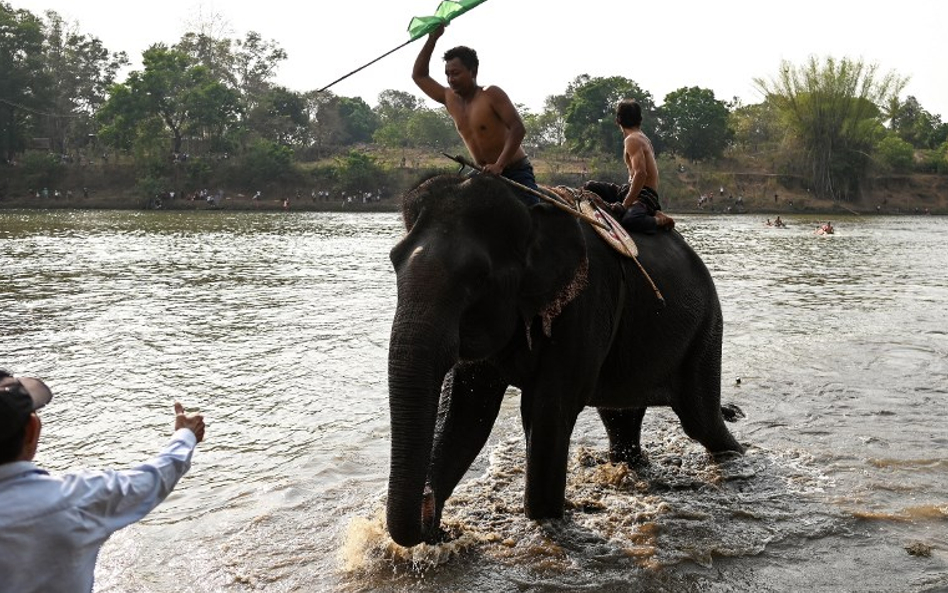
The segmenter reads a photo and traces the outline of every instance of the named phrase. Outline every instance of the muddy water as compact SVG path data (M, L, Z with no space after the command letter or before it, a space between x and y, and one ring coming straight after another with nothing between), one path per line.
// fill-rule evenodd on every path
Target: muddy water
M572 441L567 520L537 524L522 516L523 448L516 391L510 390L490 443L445 509L445 525L457 535L452 543L401 550L387 538L381 518L388 467L386 355L394 301L394 277L386 254L401 233L397 215L247 213L1 212L0 219L0 365L47 378L57 397L46 410L39 462L57 472L88 466L130 465L154 452L169 434L175 398L208 417L208 437L176 492L145 521L116 534L103 549L97 572L97 591L798 591L948 591L948 299L948 220L929 217L834 219L835 236L815 236L816 219L788 217L789 229L767 228L754 216L681 217L678 227L709 264L725 311L724 400L739 405L747 417L731 426L748 455L713 465L666 410L649 410L642 438L651 463L638 469L604 463L605 434L592 411L582 414Z

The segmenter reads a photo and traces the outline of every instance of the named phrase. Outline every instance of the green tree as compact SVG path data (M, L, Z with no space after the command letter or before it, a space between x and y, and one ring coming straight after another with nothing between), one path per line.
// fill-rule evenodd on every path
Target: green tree
M944 137L939 138L940 129L943 125L939 116L931 114L922 107L914 96L909 96L903 103L895 99L891 102L889 111L890 127L898 136L916 148L933 149L940 143L944 141Z
M259 139L252 144L245 153L237 159L237 176L246 186L258 188L267 185L271 182L290 179L293 173L292 163L294 156L291 148L267 140Z
M730 112L730 127L734 132L734 140L737 146L744 152L756 154L767 148L772 148L779 144L783 136L783 126L781 126L779 113L774 104L768 101L757 104L737 107Z
M407 130L411 146L442 151L452 150L460 145L459 137L452 119L444 109L421 109L414 111L407 122Z
M888 135L880 141L876 147L876 153L883 165L894 172L901 173L905 173L911 171L914 163L914 148L910 143L895 135Z
M670 149L685 158L696 161L720 157L733 137L733 132L729 126L729 110L724 102L715 99L713 91L696 87L685 87L669 93L660 109L660 134Z
M272 85L272 80L281 62L287 60L287 53L274 41L266 41L257 32L248 32L243 39L235 42L234 56L235 60L234 70L236 75L236 85L249 108L256 104L256 99L265 95Z
M342 144L345 134L345 124L339 109L339 97L330 91L318 92L312 91L305 94L310 123L309 136L312 143L309 152L309 156L316 160L334 151L336 147Z
M643 90L634 82L623 77L616 76L605 78L599 77L591 78L585 74L576 78L567 90L567 94L571 97L565 112L565 122L564 135L569 149L575 153L597 153L621 155L622 149L622 134L615 122L615 107L619 101L628 98L635 98L642 107L643 115L642 130L657 144L656 132L657 118L653 99L650 93Z
M207 67L195 64L184 52L156 44L143 52L143 70L132 72L125 83L113 87L111 96L100 112L99 118L105 128L107 140L119 148L126 148L143 132L142 121L151 118L156 118L164 125L164 132L171 137L170 152L182 153L183 138L187 135L209 146L221 143L221 139L236 122L240 112L239 99L236 92L214 79Z
M175 47L189 56L194 64L202 65L208 69L212 78L223 83L238 92L247 111L253 110L266 96L273 86L272 81L281 62L287 60L287 53L274 41L265 41L259 33L251 31L247 33L243 39L232 39L220 36L213 21L197 24L197 30L186 33Z
M378 96L378 104L375 110L381 124L385 125L392 122L399 123L404 123L417 110L423 108L423 103L420 98L407 92L392 89L388 89L381 92Z
M303 147L309 142L309 127L310 119L305 96L277 85L265 92L256 105L250 109L245 120L245 125L260 137L288 147Z
M50 138L59 154L67 154L71 146L81 146L85 144L89 135L94 133L93 116L106 99L108 90L113 83L119 68L128 64L128 60L124 52L110 53L98 38L80 33L76 24L66 23L56 12L48 11L44 25L45 37L44 47L45 77L49 82L46 92L46 103L50 112L44 119L43 135Z
M877 66L865 64L860 60L826 58L823 62L812 56L807 63L799 67L784 61L778 75L771 80L755 79L755 84L779 110L801 151L804 170L816 194L836 199L851 200L858 196L861 183L871 162L871 151L884 132L881 106L886 106L902 90L906 81L892 73L880 74Z
M344 144L365 143L372 141L372 135L379 125L378 119L376 115L365 101L358 97L351 98L347 97L338 97L337 108L343 124L344 136L342 140Z
M378 97L378 106L374 109L379 121L379 126L373 134L373 140L381 145L393 148L406 148L412 144L412 136L409 130L409 121L415 113L422 105L422 101L417 97L407 92L389 89L381 92Z
M45 73L43 44L44 38L42 21L27 10L14 10L8 3L0 2L0 164L3 164L25 149L27 142L39 124L39 116L50 107L45 98L49 82Z
M357 191L369 188L376 188L381 185L383 177L383 171L374 158L362 152L351 150L345 155L336 159L336 178L341 188L347 191Z
M525 145L536 150L548 150L552 148L563 147L566 143L566 114L570 99L570 95L550 95L545 99L543 112L534 114L522 109L523 118L527 132L524 141Z

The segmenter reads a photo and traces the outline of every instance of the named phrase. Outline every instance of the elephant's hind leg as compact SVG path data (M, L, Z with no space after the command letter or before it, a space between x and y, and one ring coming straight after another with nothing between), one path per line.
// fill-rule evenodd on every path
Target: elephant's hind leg
M683 394L672 403L672 407L679 419L686 434L700 443L712 454L726 453L730 452L743 454L744 450L726 426L720 405L720 391L719 378L717 383L700 382L696 381L683 385Z
M642 408L616 409L597 408L599 415L606 429L610 445L610 461L614 463L626 463L631 465L647 463L647 460L642 451L640 441L642 424L646 409Z

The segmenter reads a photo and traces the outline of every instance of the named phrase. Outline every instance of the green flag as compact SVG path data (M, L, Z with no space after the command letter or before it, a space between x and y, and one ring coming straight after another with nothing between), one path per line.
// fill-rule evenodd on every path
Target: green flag
M413 41L429 33L442 24L446 24L455 18L461 15L487 0L444 0L439 5L434 16L415 17L411 19L408 29L411 41Z
M446 24L455 18L477 6L487 0L444 0L439 5L434 16L414 17L409 25L410 40L387 52L321 88L316 92L323 92L337 83L356 73L416 40L420 37L429 33L442 24Z

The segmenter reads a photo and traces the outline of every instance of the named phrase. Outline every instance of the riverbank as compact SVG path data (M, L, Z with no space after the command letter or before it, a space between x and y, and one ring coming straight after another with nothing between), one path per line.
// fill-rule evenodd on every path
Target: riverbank
M229 186L224 179L207 184L213 200L193 198L196 189L170 199L167 193L162 199L144 195L137 186L131 166L71 166L59 182L44 191L24 189L31 184L10 174L16 171L9 169L2 172L9 175L0 186L0 209L124 209L290 211L398 211L400 196L414 184L436 172L455 171L456 167L442 156L425 153L412 154L407 167L401 154L376 151L373 156L383 173L383 192L374 187L349 192L318 183L307 171L320 164L300 164L300 179L314 179L304 186L300 182L264 187L260 198L254 199L257 190ZM663 157L660 161L662 203L667 213L753 213L772 216L798 213L821 214L931 214L948 215L948 175L926 174L875 176L863 181L858 199L851 202L838 202L813 195L801 178L772 173L747 161L723 160L713 163L686 163ZM532 157L538 181L543 185L565 185L577 187L589 178L616 181L621 172L617 163L599 163L573 157L549 158Z
M110 190L100 190L86 196L78 195L53 197L9 196L0 200L0 209L46 209L51 210L74 209L133 210L158 209L180 211L218 211L357 212L395 212L399 210L399 195L376 200L309 199L290 197L285 202L283 197L256 200L244 195L225 196L216 201L181 199L146 200L132 193ZM880 214L897 215L920 214L948 215L948 187L931 192L889 190L875 193L872 198L861 203L845 203L815 198L804 192L776 192L776 199L761 195L737 196L731 193L719 191L699 206L697 197L693 200L671 197L665 200L664 210L670 214L720 214L724 213L769 215L810 214ZM943 184L948 186L948 179Z

